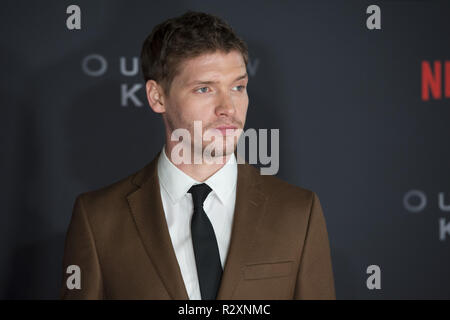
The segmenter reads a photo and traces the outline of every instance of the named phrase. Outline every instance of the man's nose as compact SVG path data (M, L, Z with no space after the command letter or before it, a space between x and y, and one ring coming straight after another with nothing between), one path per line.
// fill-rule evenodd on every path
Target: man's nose
M216 112L218 116L223 115L227 115L227 116L231 115L235 113L235 109L234 102L232 98L231 94L223 93L222 92L220 100L216 108Z

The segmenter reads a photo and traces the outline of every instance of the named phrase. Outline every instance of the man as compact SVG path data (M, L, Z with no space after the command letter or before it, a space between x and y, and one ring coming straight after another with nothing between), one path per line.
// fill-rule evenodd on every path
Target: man
M165 125L166 141L161 151L147 166L128 177L102 189L81 194L77 197L66 240L63 267L64 273L61 297L68 299L335 299L335 291L326 226L319 200L314 192L291 185L273 176L260 175L259 171L247 163L237 162L235 151L237 142L245 123L248 104L246 67L248 58L247 46L224 21L212 15L187 11L183 16L167 20L156 27L143 44L141 59L148 101L152 110L160 114ZM209 144L204 137L211 132L215 134L209 159L221 161L205 161ZM188 133L192 139L176 140L177 133ZM201 124L201 138L196 137L195 121Z

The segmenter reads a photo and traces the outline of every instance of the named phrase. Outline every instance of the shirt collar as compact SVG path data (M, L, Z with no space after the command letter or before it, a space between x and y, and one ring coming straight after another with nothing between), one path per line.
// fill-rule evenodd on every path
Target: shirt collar
M165 146L164 144L158 160L158 177L163 187L167 192L173 203L177 202L187 193L191 186L195 184L206 183L217 195L220 201L224 204L230 194L236 185L237 177L237 163L234 153L230 157L226 164L205 181L201 182L194 179L185 173L177 167L170 161L165 152Z

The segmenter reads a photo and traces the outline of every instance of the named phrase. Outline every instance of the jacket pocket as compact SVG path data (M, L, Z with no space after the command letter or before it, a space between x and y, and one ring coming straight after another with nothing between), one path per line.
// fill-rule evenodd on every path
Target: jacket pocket
M263 263L253 264L249 264L245 266L243 271L244 275L244 279L250 280L259 279L290 276L293 266L293 261L283 261L281 262Z

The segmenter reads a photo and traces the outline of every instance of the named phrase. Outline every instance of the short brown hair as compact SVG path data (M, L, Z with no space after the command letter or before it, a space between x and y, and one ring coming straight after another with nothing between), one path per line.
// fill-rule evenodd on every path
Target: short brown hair
M229 25L219 17L206 13L189 11L181 16L169 19L155 26L151 33L146 39L143 44L141 54L141 65L143 76L146 83L149 80L154 80L160 84L166 94L169 94L171 83L178 71L177 69L181 61L188 58L193 58L205 53L211 53L218 50L227 53L233 50L238 50L242 55L246 66L248 62L248 48L245 42L237 36Z

